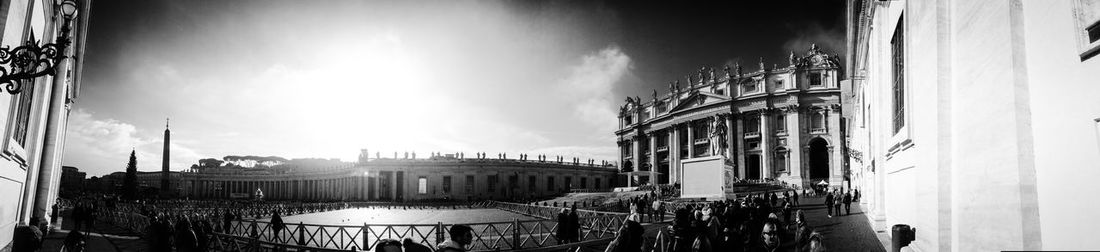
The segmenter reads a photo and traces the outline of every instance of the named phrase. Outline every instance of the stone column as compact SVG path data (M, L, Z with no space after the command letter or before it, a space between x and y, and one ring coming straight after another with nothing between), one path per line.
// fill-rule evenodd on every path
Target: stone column
M747 150L746 147L744 135L745 131L744 122L744 117L747 115L742 113L741 114L737 114L733 124L735 128L733 138L738 150L735 157L730 157L735 159L737 166L737 177L743 179L747 178L746 158L745 154Z
M678 128L675 123L667 128L668 140L668 144L669 174L669 178L670 184L680 183L679 174L679 157L678 134Z
M650 164L650 176L649 181L650 179L651 184L657 184L658 182L657 178L658 164L656 147L657 145L657 134L653 133L649 134L649 148L650 156L648 161Z
M804 181L808 181L805 176L804 167L802 164L803 150L801 140L802 132L800 129L800 117L797 109L786 109L781 112L784 117L784 121L786 125L785 129L788 135L786 139L787 143L786 147L789 152L787 156L788 168L792 177L794 182L798 183L803 187Z
M633 171L641 171L642 166L641 153L642 153L641 148L641 142L644 139L640 132L636 132L636 134L632 138L632 161L634 165ZM629 176L628 181L633 181L634 176Z
M686 123L687 127L687 154L688 152L687 158L694 158L695 156L694 150L695 148L694 139L695 141L694 130L694 121L689 121Z
M842 139L840 135L840 130L841 126L840 121L839 105L835 106L831 106L826 110L825 114L827 122L826 129L830 142L829 146L830 184L841 185L845 188L849 187L844 181L844 160L842 151Z
M778 179L778 175L775 172L773 164L773 150L771 142L774 134L769 126L769 118L772 113L767 109L762 109L759 114L760 143L761 153L760 161L761 175L762 178L769 178Z

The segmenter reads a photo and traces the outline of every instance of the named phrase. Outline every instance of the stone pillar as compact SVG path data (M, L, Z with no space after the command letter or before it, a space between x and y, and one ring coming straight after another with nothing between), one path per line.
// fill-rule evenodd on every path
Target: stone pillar
M785 127L788 136L786 139L787 144L786 147L789 152L787 156L788 168L793 179L792 182L799 183L801 187L807 181L805 168L802 164L804 149L801 142L802 131L800 129L800 117L797 110L788 110L781 112L784 117Z
M678 131L677 126L678 125L674 124L667 128L668 139L668 145L669 173L669 178L670 184L680 183L679 176L679 148L677 140L678 138Z
M769 124L769 118L772 113L766 109L760 111L759 115L760 143L761 154L760 158L761 178L771 178L776 179L779 177L775 172L773 164L773 150L771 142L774 135Z
M650 154L648 162L650 163L650 176L649 181L650 179L651 184L657 184L658 182L657 178L658 164L656 147L657 145L657 134L653 133L649 134L649 150Z
M694 142L695 138L694 133L694 121L689 121L686 123L687 127L687 154L688 152L687 158L694 158L695 156L694 150L695 145Z
M849 186L844 182L844 178L845 174L844 169L844 162L842 146L842 140L840 132L841 125L840 120L839 105L835 106L831 106L826 111L826 118L827 122L826 127L830 143L829 146L830 184L837 185L842 185L845 189Z
M641 148L641 142L644 138L640 134L638 131L632 138L631 145L632 143L632 162L634 165L634 171L641 171L642 166L641 153L642 153ZM627 181L633 181L634 176L629 176Z
M733 138L738 150L734 158L738 167L736 171L738 177L742 179L746 179L747 175L746 158L745 154L747 150L746 147L744 135L745 131L744 122L744 118L747 114L737 114L733 124L735 128Z

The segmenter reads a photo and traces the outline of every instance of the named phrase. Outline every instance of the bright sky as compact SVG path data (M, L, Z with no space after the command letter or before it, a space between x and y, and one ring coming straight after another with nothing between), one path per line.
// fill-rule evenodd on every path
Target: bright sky
M362 147L391 157L393 152L417 151L419 157L430 152L509 153L510 158L522 153L616 160L615 134L617 109L627 95L648 97L654 88L665 93L669 81L677 80L701 67L735 63L754 66L760 56L782 64L790 50L804 51L814 42L838 54L843 54L843 0L822 1L807 5L775 4L762 6L687 4L671 6L662 4L579 1L521 2L481 1L94 1L83 82L69 125L64 163L97 176L124 169L130 150L137 150L140 171L159 170L165 117L171 117L172 143L171 170L184 170L201 158L246 155L355 159Z

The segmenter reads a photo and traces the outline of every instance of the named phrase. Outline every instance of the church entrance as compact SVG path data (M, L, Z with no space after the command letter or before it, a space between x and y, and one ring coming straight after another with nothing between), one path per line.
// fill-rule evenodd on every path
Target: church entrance
M816 182L824 179L828 179L829 175L829 156L827 142L821 138L813 138L809 144L809 158L810 178Z
M761 179L760 168L760 154L753 154L746 156L746 179Z

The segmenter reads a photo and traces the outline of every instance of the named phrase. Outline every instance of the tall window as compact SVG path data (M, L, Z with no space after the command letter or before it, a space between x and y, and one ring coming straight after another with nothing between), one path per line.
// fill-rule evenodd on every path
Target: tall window
M776 130L778 133L782 133L786 131L785 116L785 114L781 113L780 114L776 116Z
M595 182L594 187L596 189L600 189L601 187L601 179L599 178L595 178Z
M567 190L570 189L572 189L572 178L571 176L567 176L566 178L565 176L565 185Z
M775 161L774 167L776 172L786 172L787 168L787 158L786 158L788 151L784 148L780 148L776 150L774 159Z
M473 175L466 175L465 186L465 193L468 195L472 195L475 181L475 176Z
M547 179L547 183L546 185L547 191L552 192L553 192L556 190L555 185L555 180L553 176L548 176Z
M904 15L899 20L891 41L892 65L893 81L892 85L893 93L893 118L894 134L898 133L905 125L904 110L904 41L904 33L903 29Z
M537 178L536 176L529 176L529 180L528 181L529 185L528 186L528 190L529 192L533 192L537 190L536 184Z
M443 187L442 185L443 193L446 194L451 194L451 187L452 177L450 176L443 176L442 183L443 181Z
M496 188L499 181L499 175L489 175L488 178L488 192L496 192Z
M582 189L586 189L587 187L587 179L586 177L582 177L581 179L580 177L580 188Z
M427 194L427 178L423 176L420 176L418 179L418 194Z

